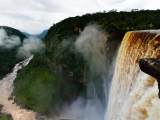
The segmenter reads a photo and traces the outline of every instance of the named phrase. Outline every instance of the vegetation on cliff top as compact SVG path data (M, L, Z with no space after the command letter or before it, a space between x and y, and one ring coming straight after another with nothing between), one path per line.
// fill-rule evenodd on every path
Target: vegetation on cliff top
M101 26L102 28L103 29L110 33L118 34L122 34L123 35L128 31L138 30L155 29L159 29L160 27L160 23L159 19L160 19L159 13L160 15L160 10L142 10L138 11L133 9L131 12L122 11L118 12L117 12L113 10L107 13L108 12L99 12L90 14L88 13L82 16L70 17L65 19L60 22L53 25L49 30L46 37L45 36L45 41L48 41L55 33L58 34L58 39L61 40L66 36L69 35L71 35L75 26L80 28L82 30L89 24L93 24L95 23Z
M18 75L16 79L14 85L15 85L14 92L15 96L16 94L15 102L20 103L22 107L27 107L27 108L36 110L40 113L48 113L55 110L57 106L58 107L59 107L65 102L72 99L76 99L80 94L84 94L84 85L81 83L75 82L68 80L67 74L63 73L59 76L54 74L54 73L51 69L43 55L38 54L34 56L34 57L27 66L18 72Z

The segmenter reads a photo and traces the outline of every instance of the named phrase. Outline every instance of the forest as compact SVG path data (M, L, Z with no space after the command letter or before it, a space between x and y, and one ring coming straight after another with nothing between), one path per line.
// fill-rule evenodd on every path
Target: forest
M3 47L5 46L0 46L0 79L2 79L6 74L11 72L16 63L20 62L21 60L22 62L22 59L18 59L16 56L18 46L11 48L7 49ZM24 38L26 38L26 36L20 32L20 31L13 28L4 26L0 26L0 29L4 29L6 32L8 36L19 36L20 38L22 44Z

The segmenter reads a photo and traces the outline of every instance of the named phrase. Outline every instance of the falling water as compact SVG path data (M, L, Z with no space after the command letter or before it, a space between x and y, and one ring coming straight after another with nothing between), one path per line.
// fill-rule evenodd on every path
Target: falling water
M160 32L159 30L157 30L152 31L135 31L126 33L124 38L122 42L117 61L114 75L112 83L109 101L108 111L106 113L106 120L159 120L160 118L160 101L158 97L158 87L156 79L144 73L140 70L139 65L138 63L140 58L160 58Z
M12 73L6 75L0 82L0 104L3 105L2 113L4 113L11 114L14 120L35 120L36 113L35 112L19 108L21 107L16 105L17 104L12 104L15 102L12 100L8 100L9 96L10 97L13 90L13 82L16 77L17 73L17 71L28 64L29 62L33 57L33 54L32 56L25 60L15 65L14 69L13 69Z

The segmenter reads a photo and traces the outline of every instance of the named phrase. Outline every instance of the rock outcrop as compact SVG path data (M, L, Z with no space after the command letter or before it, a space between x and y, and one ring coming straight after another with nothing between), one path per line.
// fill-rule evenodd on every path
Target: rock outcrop
M159 91L158 96L159 94L159 99L160 97L160 59L154 58L142 58L144 59L140 59L139 62L140 69L144 72L148 74L157 79Z

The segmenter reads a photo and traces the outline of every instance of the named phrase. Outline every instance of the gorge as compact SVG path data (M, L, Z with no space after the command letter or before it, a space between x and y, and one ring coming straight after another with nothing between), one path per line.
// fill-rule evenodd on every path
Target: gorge
M153 120L159 119L159 109L158 105L160 104L160 101L158 97L158 88L156 79L146 74L141 71L140 70L138 63L140 58L159 58L159 50L160 50L159 46L160 42L159 38L159 30L151 31L153 30L149 30L145 31L135 31L127 32L124 37L122 42L117 60L114 76L112 82L108 106L108 110L106 111L104 120L140 120ZM14 119L15 120L19 120L23 118L23 120L28 120L28 118L22 117L16 117L15 113L10 112L6 110L6 113L11 113ZM2 87L2 85L7 82L9 78L8 79L4 81L4 78L1 82L1 99L3 94ZM6 100L7 102L7 100L10 95L10 93L4 93L8 96L5 96ZM31 117L36 115L32 114L25 114L25 116L29 116L30 119ZM89 43L93 43L97 41L95 39L94 41L90 41ZM21 116L20 113L23 115L22 109L18 116ZM84 117L84 120L91 120L86 117ZM101 59L99 64L96 65L102 64L103 66ZM9 92L13 88L8 88ZM0 103L6 105L2 102L2 98ZM11 82L8 83L12 86ZM102 116L102 120L103 118L103 114L101 114ZM94 46L90 46L91 48L93 47L94 48ZM81 113L77 113L80 115L81 115ZM77 117L77 115L72 116ZM90 50L94 50L95 49L90 49ZM30 57L28 61L31 59ZM27 63L23 64L27 65ZM92 67L94 67L93 65L92 63ZM5 112L5 108L3 111ZM100 49L102 48L97 47ZM106 70L106 68L103 69ZM97 57L100 58L102 57ZM100 69L102 68L97 68ZM108 79L103 79L106 80ZM107 89L102 89L105 90ZM107 93L106 96L107 98ZM81 112L84 114L82 111Z

